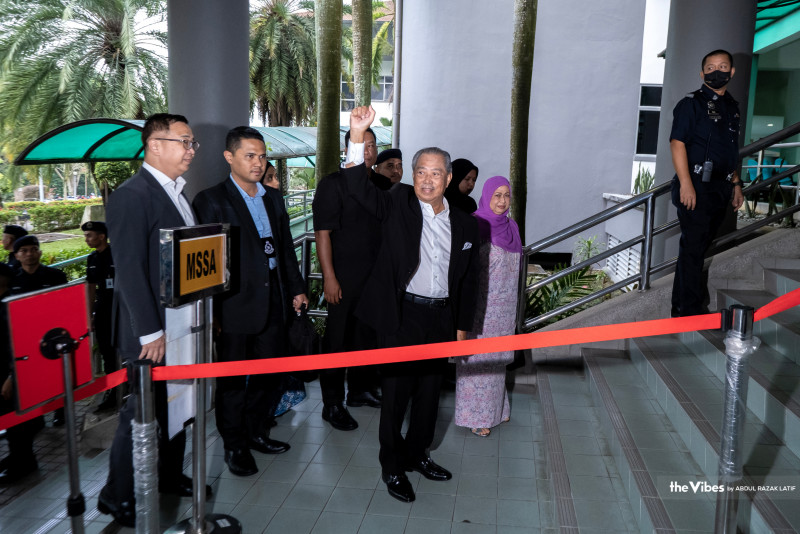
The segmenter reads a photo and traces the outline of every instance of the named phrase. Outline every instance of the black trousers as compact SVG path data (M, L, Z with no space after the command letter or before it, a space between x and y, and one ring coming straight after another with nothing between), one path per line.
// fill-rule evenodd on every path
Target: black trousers
M35 458L33 447L35 434L44 427L44 419L41 415L32 419L11 427L7 429L6 436L9 449L9 457L13 463L22 462L26 462ZM0 416L15 411L14 398L7 400L0 396Z
M112 341L112 312L109 306L99 306L96 304L95 313L93 318L95 337L98 347L103 359L104 373L109 374L119 369L119 365L115 348Z
M128 396L119 413L119 423L111 446L109 472L106 487L106 494L118 507L124 503L134 504L133 448L131 423L134 419L137 396L135 393ZM165 381L154 381L155 410L158 427L158 474L160 483L178 480L183 472L183 464L186 441L185 431L181 431L172 440L168 439L168 421L167 386ZM126 364L135 360L139 355L123 354Z
M356 317L354 313L357 302L343 302L338 305L329 305L324 342L325 351L331 353L358 350L372 349L377 347L377 335L374 330ZM347 377L348 387L351 394L356 394L376 390L380 382L377 366L359 366L347 368L320 369L320 384L324 405L341 404L345 398L345 376Z
M217 378L215 408L216 423L226 449L233 450L247 447L248 438L269 435L270 424L283 392L280 387L283 380L283 374L272 373L246 376L222 377ZM270 293L269 316L265 328L260 332L253 334L244 334L223 332L217 340L218 356L219 361L236 361L280 357L285 354L284 336L285 332L281 298L276 279L274 279L276 285Z
M732 210L732 186L729 182L722 180L703 183L698 180L692 180L697 194L695 210L688 210L680 202L680 185L678 179L674 177L671 190L672 202L677 209L681 232L678 257L674 279L672 297L672 310L682 316L703 314L706 291L703 269L705 256L725 217L727 210Z
M391 475L403 474L406 463L425 457L434 437L442 377L446 359L437 359L385 365L381 370L383 397L379 428L379 438L380 446L379 459L384 473ZM403 305L401 327L395 334L380 337L381 347L403 346L455 340L455 331L450 307L432 308L404 301ZM400 433L409 401L411 405L409 426L405 437Z

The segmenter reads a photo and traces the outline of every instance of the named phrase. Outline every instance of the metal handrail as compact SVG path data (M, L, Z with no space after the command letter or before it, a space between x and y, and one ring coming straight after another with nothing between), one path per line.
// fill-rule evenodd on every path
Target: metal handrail
M651 276L671 268L678 258L672 258L653 266L651 261L653 238L678 226L677 218L654 228L655 199L671 191L671 181L656 186L645 192L628 199L525 247L523 251L523 266L520 276L520 295L517 312L517 331L522 332L553 318L573 310L624 287L638 282L640 291L649 290ZM528 279L528 269L531 256L621 214L640 207L644 208L642 234L586 260L529 284ZM602 260L641 244L642 248L639 273L598 291L536 317L525 318L527 295L562 278ZM782 219L800 210L800 205L796 204L777 213L712 241L711 252L717 251L722 245L751 234L763 226ZM799 122L739 149L739 160L772 146L800 132ZM762 181L755 182L742 190L745 197L755 194L788 177L800 172L800 164Z

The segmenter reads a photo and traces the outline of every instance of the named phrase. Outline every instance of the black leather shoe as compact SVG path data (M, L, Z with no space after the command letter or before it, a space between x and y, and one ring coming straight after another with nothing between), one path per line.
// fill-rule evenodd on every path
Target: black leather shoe
M345 407L341 404L324 405L322 412L322 419L330 423L336 430L349 431L354 430L358 428L358 424L354 418L349 413Z
M111 391L113 390L106 390L104 394L102 401L96 407L93 413L97 414L105 412L110 411L116 410L116 394Z
M53 426L58 427L65 425L65 416L64 407L57 409L54 413L53 422Z
M422 458L424 459L409 463L405 470L410 471L416 471L423 475L426 479L437 481L446 481L451 479L452 475L449 471L435 463L430 457Z
M245 448L232 450L225 449L224 456L225 463L227 464L231 473L238 476L249 476L259 472L254 459L249 449Z
M181 474L176 482L166 482L159 479L159 492L164 493L171 494L182 497L191 497L193 494L193 484L192 479L185 475ZM206 497L208 498L212 496L212 487L206 484Z
M381 408L381 400L375 396L372 392L366 391L364 392L354 394L348 393L347 400L347 406L354 407L368 406L376 408Z
M38 464L34 456L26 460L20 461L9 456L4 463L2 470L0 470L0 484L11 484L20 480L38 469Z
M98 495L98 503L97 508L100 513L112 515L117 523L124 527L135 528L135 506L130 502L124 502L117 506L106 494L105 486Z
M397 475L389 475L385 473L382 473L382 479L386 484L389 494L393 497L404 502L413 502L415 499L415 494L410 482L405 474Z
M271 439L265 436L258 436L260 437L250 438L248 442L249 449L255 450L264 454L278 454L286 452L290 449L290 445L287 443Z

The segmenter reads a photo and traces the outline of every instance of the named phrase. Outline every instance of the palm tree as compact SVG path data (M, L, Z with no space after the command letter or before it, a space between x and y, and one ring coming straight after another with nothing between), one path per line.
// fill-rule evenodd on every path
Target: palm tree
M315 18L317 46L319 61L317 66L318 86L318 118L316 171L318 179L333 172L338 168L340 151L339 140L339 116L341 83L342 7L342 0L317 0Z
M373 86L377 87L380 79L383 58L392 53L392 47L388 40L394 14L386 11L385 3L377 0L354 0L351 5L343 5L343 14L352 16L353 21L352 26L343 26L343 36L342 55L343 61L342 70L343 78L347 81L349 89L354 92L356 105L368 105L371 101L371 91ZM372 35L372 29L375 22L379 19L391 14L392 19L383 23L373 39ZM359 34L368 35L367 39L362 39ZM361 74L368 74L367 78Z
M538 0L515 0L515 22L512 64L512 96L510 147L510 182L514 194L512 200L511 215L518 225L522 242L525 243L525 222L527 191L527 160L529 115L536 20Z
M310 122L315 110L317 65L315 49L314 20L307 12L298 12L300 5L296 0L261 0L251 14L250 58L251 112L256 108L262 121L272 126L302 125Z
M165 0L0 0L0 126L6 147L11 152L16 152L43 133L66 122L101 116L119 118L143 118L152 113L166 111L166 34L159 29L166 17Z

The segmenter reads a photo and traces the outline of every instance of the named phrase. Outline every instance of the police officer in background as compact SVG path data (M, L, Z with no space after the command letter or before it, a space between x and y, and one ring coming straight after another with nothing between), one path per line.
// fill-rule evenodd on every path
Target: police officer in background
M93 328L97 344L103 360L103 370L105 374L109 374L119 369L116 352L112 342L112 310L114 283L114 265L110 246L108 242L106 223L99 221L88 221L81 226L87 246L96 250L87 257L86 279L89 291L89 300L92 304L93 320ZM116 398L109 389L104 394L103 401L96 407L96 412L112 409L116 406Z
M703 271L704 257L728 210L738 210L743 202L742 183L737 170L739 164L738 149L740 118L738 104L725 89L735 72L732 55L724 50L714 50L702 59L701 77L704 83L700 89L689 94L676 105L670 139L671 154L676 174L672 182L672 202L677 209L681 233L672 297L672 316L685 316L703 313L704 291Z
M9 266L16 270L20 268L20 263L15 257L13 250L14 241L28 234L27 230L18 225L6 225L3 230L2 243L4 249L9 252L8 260L7 262Z

